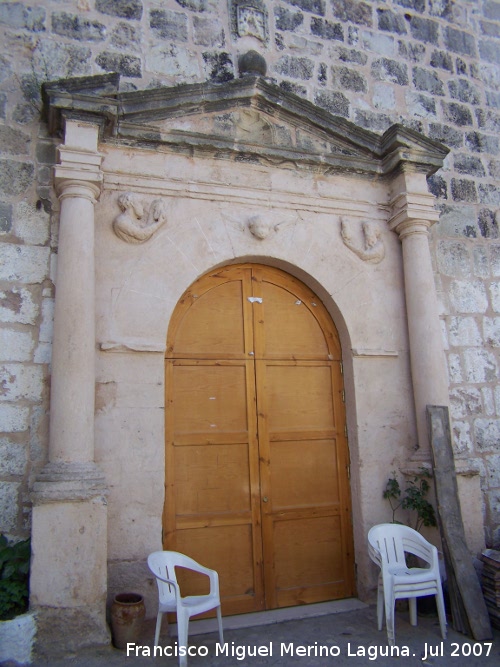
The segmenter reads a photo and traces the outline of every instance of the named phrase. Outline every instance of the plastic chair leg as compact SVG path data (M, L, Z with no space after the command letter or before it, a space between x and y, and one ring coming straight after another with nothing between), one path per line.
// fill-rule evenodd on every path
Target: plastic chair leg
M155 646L159 645L159 638L162 620L163 613L159 611L157 615L154 644Z
M221 612L221 608L222 607L218 606L216 611L217 613L218 624L220 645L222 646L224 643L223 632L222 619Z
M413 626L417 626L417 598L414 597L409 599L410 624Z
M446 639L447 633L447 627L446 614L443 595L442 590L439 590L435 596L439 619L442 637L444 639Z
M395 644L395 631L394 627L395 621L395 614L394 610L395 606L395 600L393 596L391 591L385 598L385 605L386 625L388 642L391 647Z
M383 626L384 606L384 597L383 584L379 583L377 594L377 612L378 630L381 631Z
M185 613L180 613L178 608L177 615L178 646L179 648L184 647L187 651L188 645L188 637L189 619L189 615ZM187 667L187 652L186 655L179 655L179 667Z

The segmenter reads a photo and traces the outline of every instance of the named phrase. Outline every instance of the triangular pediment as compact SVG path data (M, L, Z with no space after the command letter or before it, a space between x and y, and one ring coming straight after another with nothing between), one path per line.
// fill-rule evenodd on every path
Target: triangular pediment
M394 125L381 136L331 114L306 100L285 91L261 77L249 76L222 84L203 83L119 93L119 75L109 75L64 80L43 85L46 116L51 134L62 132L65 118L78 118L97 123L101 126L101 139L139 146L152 146L198 154L252 161L292 162L298 165L320 167L325 171L342 171L384 175L393 171L405 162L415 169L430 174L440 168L448 151L446 147L398 124Z

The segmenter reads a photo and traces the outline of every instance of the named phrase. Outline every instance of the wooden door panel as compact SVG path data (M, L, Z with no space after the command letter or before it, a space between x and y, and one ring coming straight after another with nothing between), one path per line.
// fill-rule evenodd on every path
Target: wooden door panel
M339 502L338 483L337 477L338 473L336 457L336 445L335 440L305 440L270 442L270 480L272 504L272 511L290 510L299 508L329 507Z

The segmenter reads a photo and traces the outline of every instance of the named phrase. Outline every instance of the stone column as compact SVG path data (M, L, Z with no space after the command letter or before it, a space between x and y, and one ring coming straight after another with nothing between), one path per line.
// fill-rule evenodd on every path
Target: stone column
M449 405L449 400L447 371L435 284L428 239L428 230L438 219L439 215L434 206L434 197L428 193L425 174L412 172L402 171L392 182L392 215L389 221L390 228L398 234L402 244L406 305L409 336L411 368L419 449L414 459L431 462L430 446L427 429L426 405Z
M59 240L57 261L51 383L49 462L38 476L33 489L31 593L30 605L38 611L38 644L40 652L53 655L58 646L77 650L81 644L108 643L109 637L105 619L107 552L107 521L105 480L94 461L95 330L94 223L94 206L100 193L102 178L100 169L101 157L97 152L98 130L97 125L67 120L64 145L59 148L60 163L55 169L55 183L60 202Z

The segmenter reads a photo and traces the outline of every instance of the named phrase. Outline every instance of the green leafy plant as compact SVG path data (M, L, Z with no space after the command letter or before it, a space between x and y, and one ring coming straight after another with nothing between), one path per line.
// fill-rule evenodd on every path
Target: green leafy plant
M11 544L4 535L0 535L0 620L8 620L27 611L29 596L29 575L31 550L30 548L30 539Z
M421 468L421 471L408 481L403 495L401 488L397 479L395 470L392 474L394 477L389 478L382 496L388 500L392 511L392 523L402 523L396 520L396 512L400 509L412 511L416 512L416 518L414 527L418 532L424 526L436 526L437 522L434 508L426 497L430 489L430 485L428 481L431 476L428 470Z

